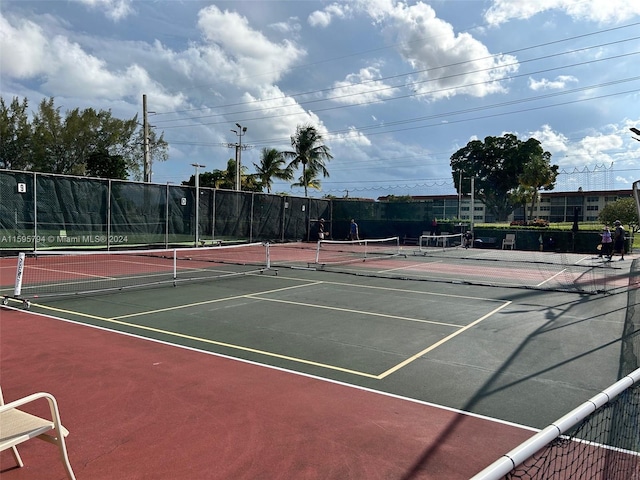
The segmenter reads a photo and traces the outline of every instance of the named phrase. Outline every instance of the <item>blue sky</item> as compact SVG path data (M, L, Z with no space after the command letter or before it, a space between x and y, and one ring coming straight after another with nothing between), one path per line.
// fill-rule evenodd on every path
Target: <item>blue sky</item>
M561 170L557 191L629 188L640 176L640 142L634 141L629 127L640 127L640 10L627 0L438 0L434 1L356 0L347 1L281 0L243 1L3 0L0 16L0 93L7 102L14 96L28 98L33 111L41 99L52 96L63 111L79 108L110 109L117 118L142 117L142 95L147 95L150 122L170 144L169 161L153 163L153 183L181 183L194 174L194 162L205 166L204 170L223 169L235 153L227 144L237 142L236 122L247 128L241 162L251 173L263 147L290 150L290 138L298 125L312 124L321 132L334 157L328 165L330 177L321 179L322 190L309 194L375 198L385 195L421 195L454 193L449 157L472 140L514 132L522 141L535 136ZM273 191L302 194L302 189L277 181Z

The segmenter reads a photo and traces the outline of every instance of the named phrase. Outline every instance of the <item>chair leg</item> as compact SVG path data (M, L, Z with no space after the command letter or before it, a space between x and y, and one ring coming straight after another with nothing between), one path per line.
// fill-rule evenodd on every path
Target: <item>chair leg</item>
M57 443L58 443L61 458L69 480L76 480L76 478L69 461L68 455L65 443L64 438L59 438Z
M25 465L24 464L18 452L17 447L13 446L12 448L11 446L12 453L15 460L19 467L23 467Z

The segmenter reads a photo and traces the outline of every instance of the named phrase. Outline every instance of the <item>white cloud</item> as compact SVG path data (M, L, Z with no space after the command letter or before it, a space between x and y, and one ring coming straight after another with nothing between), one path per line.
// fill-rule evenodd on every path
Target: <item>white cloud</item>
M115 100L130 96L138 97L144 92L155 94L163 102L174 106L182 101L180 97L169 96L158 83L152 80L147 72L136 64L124 65L120 68L113 69L103 60L84 51L81 45L62 35L55 35L48 40L41 27L30 21L25 20L17 22L17 26L11 25L6 18L0 16L0 49L4 52L0 59L3 76L11 78L32 78L41 77L43 92L52 96L83 97Z
M372 145L370 140L363 133L358 131L356 127L350 126L347 133L339 134L335 134L330 137L333 143L346 145L354 147L369 147Z
M534 138L541 142L542 147L545 151L549 151L553 155L566 152L570 149L569 140L564 134L554 131L550 125L546 124L542 126L541 130L535 131L530 133L530 137Z
M328 6L323 10L318 10L313 12L309 15L307 20L310 26L324 28L328 27L334 18L343 18L347 17L350 11L350 5L342 5L334 3Z
M3 75L15 78L27 78L43 74L46 68L48 42L44 33L38 25L29 20L18 20L16 26L12 25L5 17L0 14L0 56L0 69Z
M324 11L315 11L309 15L308 19L308 23L313 27L320 27L324 28L328 26L331 22L332 18L328 12Z
M341 104L351 104L355 105L379 101L385 98L393 96L393 89L383 82L379 81L380 75L379 69L375 67L368 67L362 69L357 73L348 74L344 81L335 82L330 98L334 101Z
M297 17L291 17L285 22L280 22L274 23L269 26L273 30L283 34L294 35L298 35L301 30L301 26Z
M554 80L550 80L545 78L538 80L532 79L534 78L529 78L529 88L534 91L543 90L562 89L566 87L568 83L576 83L579 81L576 77L568 75L560 75Z
M134 12L132 0L78 0L82 3L94 8L98 8L104 11L108 17L115 21L121 20Z
M199 12L198 25L209 44L205 55L210 57L212 67L217 69L221 65L223 69L231 67L236 77L235 81L241 84L253 85L256 81L258 75L262 82L271 82L277 80L285 70L305 55L305 51L286 39L279 45L268 40L263 33L250 27L247 19L235 12L222 11L215 6L209 6Z
M516 58L510 55L492 55L487 47L468 33L456 34L452 25L438 18L434 10L429 5L418 3L410 7L400 3L387 12L387 29L399 44L399 51L403 58L416 70L413 87L416 92L434 99L448 98L458 95L467 95L481 97L494 93L505 92L506 88L501 81L518 69ZM375 15L381 19L380 4L375 4Z
M630 19L637 15L635 6L627 0L540 0L523 2L522 0L494 0L493 4L485 13L485 20L491 25L496 26L514 19L527 19L546 11L557 10L562 12L576 20L585 20L601 24L619 23Z

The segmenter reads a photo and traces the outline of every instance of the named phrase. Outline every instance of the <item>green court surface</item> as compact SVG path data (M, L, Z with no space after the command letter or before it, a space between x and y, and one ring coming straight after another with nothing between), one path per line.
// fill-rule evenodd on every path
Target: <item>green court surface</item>
M365 275L351 275L315 270L282 268L277 270L200 282L126 290L111 293L32 299L31 311L202 350L355 385L541 429L616 381L622 369L623 332L627 313L627 292L623 289L606 295L506 288L461 283L406 280Z

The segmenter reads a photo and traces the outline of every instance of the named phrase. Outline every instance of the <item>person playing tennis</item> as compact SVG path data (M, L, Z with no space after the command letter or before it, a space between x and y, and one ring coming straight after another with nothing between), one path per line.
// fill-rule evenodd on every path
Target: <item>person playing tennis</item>
M356 224L355 219L351 219L350 224L349 239L353 241L359 240L359 232L357 222Z

